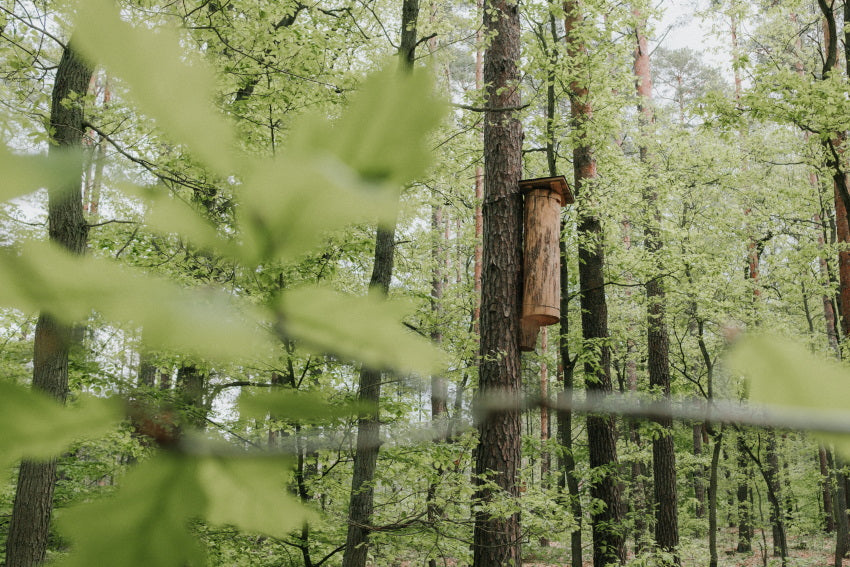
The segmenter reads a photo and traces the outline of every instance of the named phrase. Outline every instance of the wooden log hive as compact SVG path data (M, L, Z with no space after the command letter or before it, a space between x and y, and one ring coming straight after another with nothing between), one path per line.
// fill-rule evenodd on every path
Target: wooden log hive
M534 351L539 331L539 325L534 320L522 318L524 319L520 319L520 329L519 350L522 352L529 352Z
M521 350L533 350L538 328L558 323L560 319L560 208L574 201L565 177L559 176L524 180L520 181L520 188L525 195L524 210L524 288L522 310Z

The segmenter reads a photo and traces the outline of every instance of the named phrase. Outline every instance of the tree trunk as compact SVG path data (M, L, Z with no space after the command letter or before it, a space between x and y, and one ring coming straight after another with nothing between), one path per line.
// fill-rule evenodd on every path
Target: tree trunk
M669 403L670 393L669 342L666 321L666 297L662 278L663 268L660 255L663 245L660 232L661 217L656 187L645 187L644 200L648 215L645 237L645 248L654 259L656 275L646 283L647 308L647 338L650 387L658 391ZM655 543L664 551L674 553L679 544L675 457L672 429L672 419L666 417L653 419L662 429L662 433L653 437L653 470L655 517ZM650 57L647 40L643 30L644 22L639 10L634 10L638 24L634 66L643 134L647 136L654 119L651 105L652 95ZM642 144L639 150L641 162L649 164L649 149ZM678 555L673 562L679 563Z
M380 444L379 402L382 376L381 372L367 367L362 367L359 377L358 400L372 409L360 415L358 422L356 449L354 457L346 546L343 558L343 567L365 567L368 551L368 538L374 504L374 491L373 484ZM395 228L379 226L377 232L374 265L369 287L386 295L389 289L393 265Z
M766 476L765 480L768 485L768 494L771 505L771 511L770 518L773 535L773 555L782 557L782 566L787 565L787 544L783 516L779 464L776 437L775 431L771 429L766 432L768 437L766 449L767 466L765 470Z
M835 521L833 507L832 488L828 463L831 459L828 455L828 451L824 446L820 446L818 450L818 460L821 476L824 517L824 529L826 533L832 533L835 529Z
M697 503L694 515L698 518L703 518L705 514L706 495L705 494L705 472L703 464L700 462L703 452L703 437L704 427L703 423L695 423L692 427L693 449L693 454L696 459L693 475L694 496Z
M571 511L575 525L570 537L571 567L582 567L582 530L583 518L575 460L573 454L572 431L572 414L570 410L561 409L557 413L558 439L561 450L559 458L559 487ZM559 354L561 377L564 389L558 393L559 407L565 407L572 401L574 382L575 361L571 358L568 340L569 323L568 312L569 303L568 282L568 261L565 241L562 237L559 243L561 259L561 286ZM564 232L565 224L562 219L561 231Z
M484 26L487 34L494 34L484 57L484 83L487 87L484 126L483 274L482 279L479 379L479 398L502 394L519 397L521 390L519 340L521 293L521 256L522 202L518 184L521 176L522 126L511 109L520 107L518 62L520 57L520 27L518 5L504 0L485 1ZM521 424L518 404L517 407L484 416L478 420L479 441L475 467L476 476L485 474L495 483L498 493L512 499L519 498L518 473L521 456ZM521 537L519 512L503 517L492 516L487 510L477 510L474 515L473 552L473 567L489 567L497 565L521 565ZM476 481L475 499L484 506L498 495L493 489Z
M368 541L374 506L374 489L373 484L380 445L379 405L382 376L381 371L363 366L359 376L358 400L370 409L359 416L351 486L346 545L342 562L342 567L365 567L368 554ZM385 226L380 224L377 229L373 268L369 285L370 291L388 295L393 270L395 241L395 222ZM419 0L404 0L402 8L401 37L399 56L401 68L412 70L415 53Z
M443 308L442 303L443 293L446 281L442 268L444 265L442 240L444 234L442 230L443 218L443 207L435 202L432 206L431 224L433 244L432 251L431 309L432 319L432 329L430 333L430 339L438 348L443 343L442 323ZM448 436L447 408L448 396L448 384L444 375L434 373L431 377L431 421L434 432L433 442L438 443L444 442ZM426 502L428 520L433 526L442 513L441 507L434 503L437 485L435 481L429 484ZM429 561L429 567L437 567L437 560L432 557ZM443 470L440 465L435 465L438 476L442 476ZM447 228L444 241L448 240ZM431 198L437 198L436 194Z
M712 452L712 456L709 473L708 500L709 530L709 567L718 567L717 536L718 529L717 518L718 472L723 436L722 427L721 430L712 436L714 441Z
M577 228L579 244L579 272L582 331L585 352L594 354L587 356L584 368L586 385L589 391L603 395L612 392L608 338L607 305L604 286L604 240L601 220L592 210L592 182L596 177L596 163L586 133L592 119L592 109L587 86L575 80L570 85L571 118L573 129L578 135L573 152L574 186L579 205ZM591 489L591 496L603 503L591 515L594 567L603 567L608 564L625 561L625 548L622 527L622 508L617 478L616 424L612 415L596 415L587 416L587 430L590 466L597 478ZM564 3L567 53L573 64L579 64L587 55L582 14L578 0L568 0Z
M548 350L548 327L543 327L540 334L541 354L543 358L540 364L540 396L544 403L541 408L540 420L541 460L541 487L545 490L548 486L548 478L551 467L551 456L547 446L550 435L550 420L547 404L549 400L548 387L548 366L545 358Z
M201 430L205 428L208 408L205 402L206 376L195 365L185 364L179 367L177 374L177 387L180 392L183 401L187 408L191 413L188 421L194 427Z
M847 498L846 483L846 476L843 472L843 462L841 458L836 455L834 459L834 463L830 463L831 467L834 471L835 487L834 509L836 529L836 542L834 562L835 567L841 567L843 563L843 559L850 550L850 525L848 525L848 517L845 503Z
M6 547L6 567L22 567L35 565L45 560L56 477L56 461L38 462L24 460L20 468ZM83 108L78 104L62 104L74 93L81 97L86 94L93 70L74 50L73 37L64 50L57 70L51 97L51 114L50 121L53 143L48 150L51 155L70 149L82 148ZM64 403L68 387L68 359L72 330L70 326L59 323L48 314L42 312L36 324L33 363L33 388L42 391ZM81 195L82 163L78 174L63 187L51 187L48 191L48 214L49 238L75 254L84 254L87 244L88 226L84 219Z
M737 463L739 476L737 486L738 516L738 541L736 550L740 553L747 553L752 551L752 540L753 536L752 513L749 496L750 474L749 463L744 446L743 432L739 432L736 436L737 450Z

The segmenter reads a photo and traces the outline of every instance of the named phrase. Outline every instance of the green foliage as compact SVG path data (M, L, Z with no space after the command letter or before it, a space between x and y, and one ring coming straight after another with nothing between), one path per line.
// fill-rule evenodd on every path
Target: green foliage
M192 523L198 520L235 526L243 530L283 537L312 516L284 489L291 473L286 461L278 457L259 455L216 456L163 454L144 462L127 474L116 494L95 502L81 505L63 512L59 518L60 530L75 542L75 552L59 563L64 566L89 565L106 556L114 565L170 565L201 564L204 558L192 531Z
M284 329L305 341L305 345L337 353L352 359L358 359L375 368L395 368L407 372L418 371L428 373L443 367L443 357L438 349L424 349L418 337L404 331L398 321L407 309L402 305L387 301L375 294L359 297L351 297L321 288L303 288L287 292L283 297Z
M6 305L29 311L43 309L68 322L83 319L94 309L113 321L130 321L145 328L147 340L153 345L181 349L189 353L220 360L231 360L261 353L270 346L269 338L261 332L259 317L244 306L238 308L230 295L212 290L192 292L163 279L125 268L113 261L92 257L79 258L52 244L32 242L24 245L20 253L8 251L0 253L0 299Z
M77 440L101 436L112 430L121 417L120 405L113 400L86 398L73 407L64 407L45 395L4 381L0 381L0 432L0 468L4 469L21 458L42 459L55 456Z
M292 496L287 493L286 486L291 476L290 463L278 457L260 455L230 458L214 457L201 458L198 462L198 481L207 497L207 508L202 517L212 524L224 524L233 525L244 531L264 533L281 538L314 517Z
M156 119L160 128L177 142L185 144L209 167L224 175L231 174L235 160L233 154L236 145L230 127L211 105L215 80L211 72L198 60L188 62L180 55L186 53L175 30L159 29L155 31L131 25L121 19L118 6L109 0L81 0L78 5L75 20L76 30L72 39L86 57L102 65L126 81L132 96L143 112Z
M850 395L850 373L836 363L814 355L803 346L781 337L766 335L754 335L742 339L735 347L729 357L729 363L732 369L748 377L750 398L756 402L788 407L807 408L815 410L846 410L846 401Z
M122 482L123 488L110 497L63 512L58 518L59 529L74 542L75 551L59 563L68 567L90 565L108 557L112 565L154 565L173 566L203 564L203 555L189 529L189 522L203 514L208 502L208 497L199 481L198 463L191 459L164 455L145 462L129 472Z
M766 335L744 337L735 347L728 359L730 367L748 378L749 396L755 402L796 409L807 409L825 416L832 412L837 418L847 410L847 400L850 395L850 371L837 363L823 357L816 356L799 344L794 343L785 338ZM833 434L818 434L816 428L814 432L826 442L833 442L836 448L846 456L850 456L850 438Z
M0 147L0 168L4 173L4 180L0 187L0 201L6 200L24 195L44 187L57 186L67 186L68 179L78 175L81 159L80 153L72 151L53 152L49 157L44 155L17 155L4 147Z
M289 389L275 389L270 392L255 393L250 391L244 391L240 397L238 406L242 416L262 419L268 415L277 416L283 416L287 419L302 422L329 422L333 420L352 416L367 408L361 408L357 403L335 404L329 402L325 394L318 392L302 392Z

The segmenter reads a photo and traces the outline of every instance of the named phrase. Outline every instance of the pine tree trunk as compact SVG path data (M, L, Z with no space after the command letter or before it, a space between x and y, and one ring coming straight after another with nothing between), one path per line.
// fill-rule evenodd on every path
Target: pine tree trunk
M56 460L45 462L25 461L21 463L6 547L6 567L28 567L45 561L56 476ZM48 149L51 155L72 148L82 148L83 108L77 104L63 105L72 93L84 97L93 72L91 67L73 49L73 37L64 50L57 70L51 97L51 125L54 144ZM72 334L72 327L59 323L48 314L42 313L38 319L35 333L33 367L33 388L42 391L64 403L68 387L68 357ZM51 187L48 191L48 214L49 238L75 254L84 254L87 243L88 227L83 215L81 192L82 165L78 175L64 187Z
M548 346L548 327L542 327L540 333L540 343L541 355L544 357L540 364L540 396L544 403L541 407L540 422L541 458L540 472L541 474L541 487L545 490L548 486L548 478L551 467L551 456L547 446L548 441L550 437L550 420L547 404L549 400L548 385L548 366L545 358L547 354Z
M783 517L781 487L779 476L779 464L775 430L770 429L767 433L768 438L766 449L767 467L765 468L766 480L771 507L770 519L773 535L773 554L782 558L783 567L787 562L787 544Z
M484 55L484 84L488 86L484 124L484 149L483 260L481 308L479 386L478 396L482 398L500 394L519 397L521 390L519 339L521 295L521 256L522 202L520 193L522 128L512 109L520 107L518 62L520 57L520 24L517 4L503 0L485 1L484 20L485 33L494 35ZM485 505L499 495L512 499L519 498L518 476L521 456L521 424L519 407L482 416L478 421L479 440L475 468L476 475L487 475L496 485L498 492L476 481L475 499ZM475 512L473 540L473 566L521 565L521 538L519 513L499 518L483 510Z
M585 350L588 354L584 367L586 387L591 392L604 395L613 391L610 373L610 355L604 273L603 229L600 218L591 210L592 181L596 178L596 162L585 133L593 119L588 87L574 80L570 86L571 119L574 131L580 133L573 151L574 186L579 205L577 228L579 244L579 274L582 329ZM591 514L594 567L625 561L625 544L622 529L622 507L617 477L616 424L613 416L596 414L587 416L587 430L590 467L599 478L591 487L591 496L604 504ZM567 53L573 64L587 56L581 10L578 0L568 0L564 3Z

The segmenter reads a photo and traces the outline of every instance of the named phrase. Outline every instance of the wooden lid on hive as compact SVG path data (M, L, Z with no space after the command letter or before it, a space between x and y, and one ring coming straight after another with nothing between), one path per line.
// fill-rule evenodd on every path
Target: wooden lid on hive
M536 189L541 189L553 191L559 196L562 206L569 204L574 203L574 197L564 176L557 176L553 177L545 177L521 180L519 182L519 187L524 194Z

